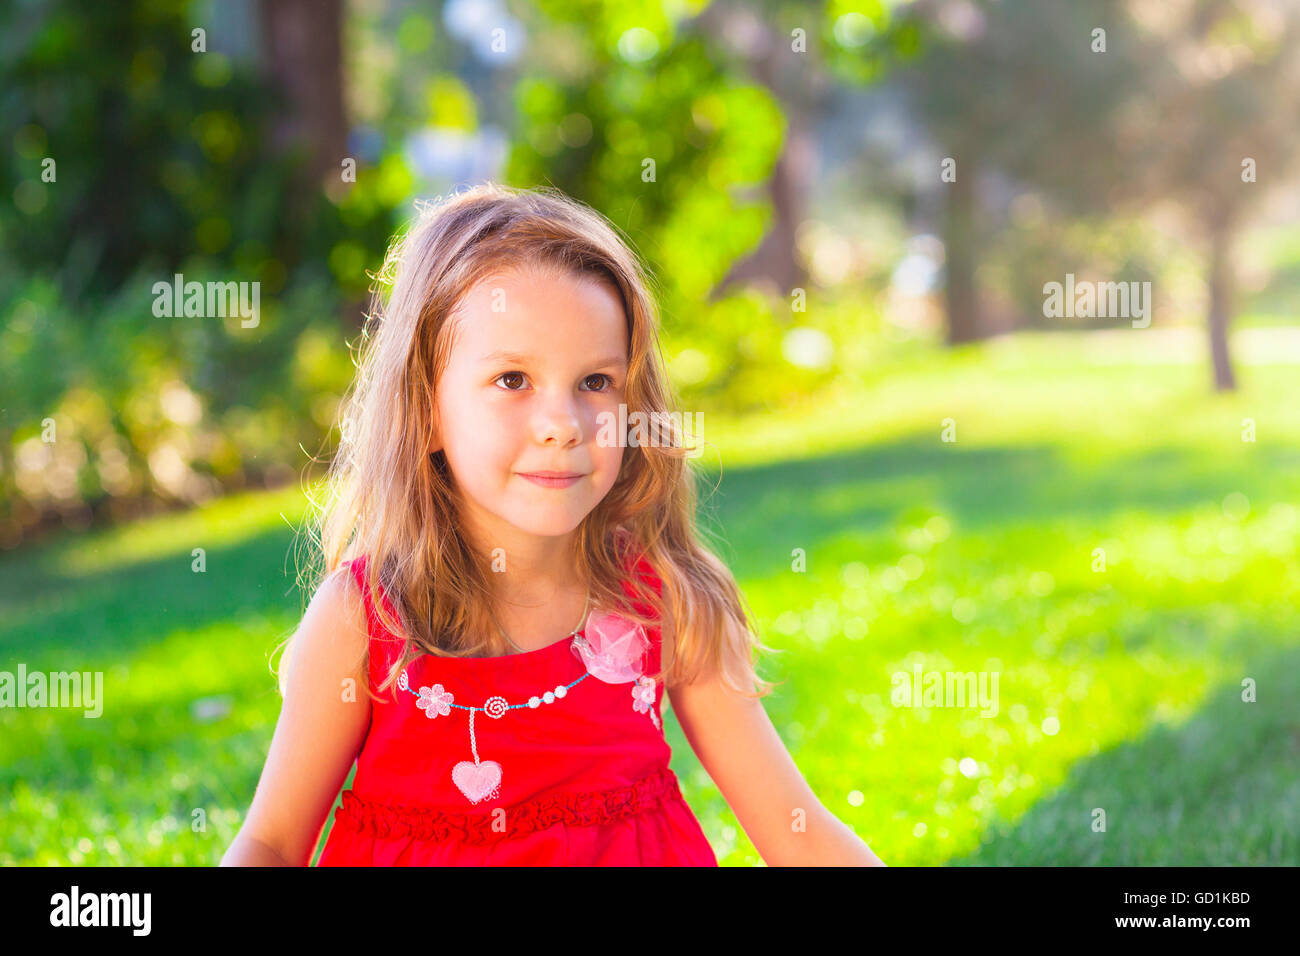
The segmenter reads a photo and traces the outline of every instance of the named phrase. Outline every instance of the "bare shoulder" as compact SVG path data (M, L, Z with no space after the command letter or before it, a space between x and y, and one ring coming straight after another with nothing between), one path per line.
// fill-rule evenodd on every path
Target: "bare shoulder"
M287 674L291 666L290 657L306 654L311 658L316 672L341 670L355 665L367 649L369 636L364 600L359 586L348 568L340 567L324 579L313 596L301 622L286 651L286 660L281 669L281 674Z

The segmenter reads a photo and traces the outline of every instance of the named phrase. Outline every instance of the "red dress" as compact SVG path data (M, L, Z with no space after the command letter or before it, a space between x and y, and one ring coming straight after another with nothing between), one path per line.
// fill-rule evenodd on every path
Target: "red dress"
M716 857L669 767L671 753L659 715L664 686L657 682L651 706L647 689L639 712L634 705L633 683L611 684L592 676L570 637L539 650L493 658L440 658L426 654L407 665L408 690L392 688L375 702L351 789L345 790L318 866L638 865L717 865ZM375 692L401 648L401 640L383 628L367 595L371 688ZM660 667L660 629L648 628L647 674ZM453 779L453 767L472 795L490 789L496 772L478 763L500 765L499 785L475 805ZM498 695L513 707L495 719L481 708ZM662 584L644 558L635 568L658 591ZM361 584L365 557L350 563L354 577ZM531 708L527 702L550 691L554 699ZM475 755L470 741L469 706L474 708ZM640 613L651 614L649 606L634 604ZM630 581L623 581L624 591L632 598ZM474 780L486 769L487 783Z

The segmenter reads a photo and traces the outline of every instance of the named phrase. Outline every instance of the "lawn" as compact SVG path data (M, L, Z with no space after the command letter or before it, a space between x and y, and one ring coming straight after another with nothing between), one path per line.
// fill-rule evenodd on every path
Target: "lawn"
M1300 864L1300 380L1291 349L1253 348L1240 365L1241 392L1215 397L1200 357L1161 337L1121 333L1024 335L943 353L902 348L798 406L739 421L706 415L702 517L741 584L765 643L781 651L761 666L780 685L765 705L815 793L889 864ZM101 533L67 537L0 559L0 669L104 671L105 712L97 720L59 709L0 709L0 864L216 864L250 802L279 710L269 654L297 623L304 601L294 584L293 525L303 517L302 492L290 489L239 496ZM668 712L666 728L686 795L724 865L761 862ZM892 675L913 670L997 674L997 709L894 706ZM193 548L205 549L206 573L191 571Z

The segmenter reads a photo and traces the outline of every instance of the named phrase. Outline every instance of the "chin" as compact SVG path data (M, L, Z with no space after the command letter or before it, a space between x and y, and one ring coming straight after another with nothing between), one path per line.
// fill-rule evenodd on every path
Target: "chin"
M521 530L540 537L557 537L567 535L579 527L585 515L559 514L552 516L541 516L534 511L520 516L511 523Z
M579 522L541 526L520 526L522 530L538 537L563 537L574 531L581 524Z

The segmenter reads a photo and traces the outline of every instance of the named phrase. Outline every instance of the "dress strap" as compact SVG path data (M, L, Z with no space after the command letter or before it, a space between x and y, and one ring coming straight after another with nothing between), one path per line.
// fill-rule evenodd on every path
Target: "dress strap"
M376 691L405 643L404 639L390 631L379 618L367 582L367 555L363 555L346 562L361 593L366 615L369 640L368 666L371 689ZM397 619L397 613L382 585L377 583L384 609L393 617Z
M634 587L630 578L634 575L644 586L648 586L662 599L662 582L644 555L639 555L633 563L628 578L623 581L623 589L636 611L647 616L654 616L653 607L642 598L636 596ZM651 645L649 654L650 660L648 665L652 672L657 671L661 665L661 645L662 637L661 628L657 625L648 627L648 635ZM639 588L643 596L645 587Z

